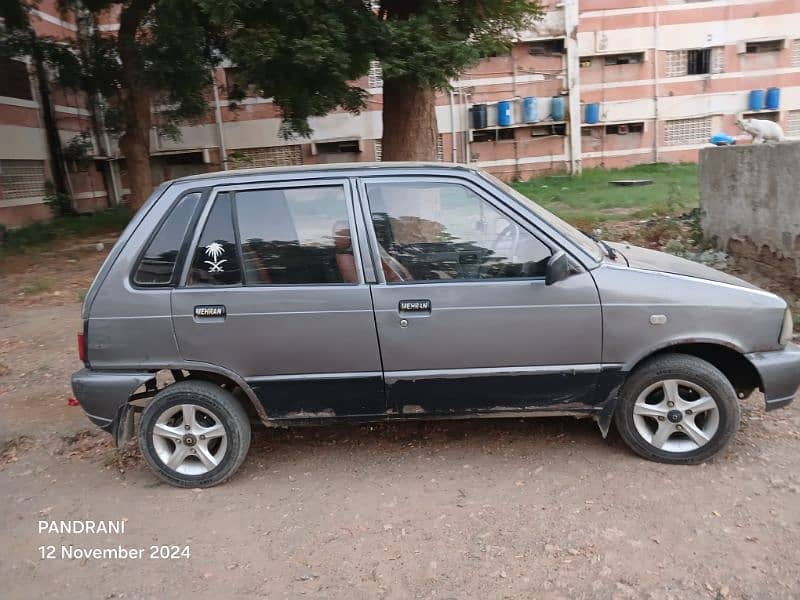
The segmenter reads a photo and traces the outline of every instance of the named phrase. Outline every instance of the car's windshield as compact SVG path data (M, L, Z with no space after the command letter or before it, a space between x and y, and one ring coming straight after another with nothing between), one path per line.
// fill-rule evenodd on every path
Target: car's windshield
M598 262L602 260L603 253L598 243L590 237L560 218L550 212L539 206L529 198L525 196L513 188L489 173L479 172L496 186L518 200L523 204L531 209L535 214L549 225L568 237L584 250L594 259Z

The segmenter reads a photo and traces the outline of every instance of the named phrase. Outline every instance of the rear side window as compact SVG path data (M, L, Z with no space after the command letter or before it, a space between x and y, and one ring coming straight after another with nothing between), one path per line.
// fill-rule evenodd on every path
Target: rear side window
M238 249L235 238L232 217L232 201L230 193L222 193L217 196L209 215L195 252L187 284L191 286L226 285L240 285L242 280Z
M136 284L146 286L168 285L172 283L181 247L201 197L200 192L188 194L181 198L161 225L156 235L152 238L140 260L133 279Z
M246 283L251 285L280 284L329 284L358 283L351 238L351 229L344 190L338 186L321 186L317 187L257 190L236 192L236 211Z

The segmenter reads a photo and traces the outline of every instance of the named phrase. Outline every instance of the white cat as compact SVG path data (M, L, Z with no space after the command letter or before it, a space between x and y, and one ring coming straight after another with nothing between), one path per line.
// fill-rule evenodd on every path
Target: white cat
M737 124L741 129L753 136L753 143L764 143L767 141L783 141L785 138L782 128L776 123L770 120L754 119L738 119Z

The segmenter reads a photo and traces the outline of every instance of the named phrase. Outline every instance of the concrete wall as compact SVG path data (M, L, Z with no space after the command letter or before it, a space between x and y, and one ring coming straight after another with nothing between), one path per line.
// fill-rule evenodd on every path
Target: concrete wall
M800 277L800 142L785 142L778 144L768 144L701 149L700 154L700 200L704 215L702 224L705 235L715 240L718 247L727 251L767 276Z

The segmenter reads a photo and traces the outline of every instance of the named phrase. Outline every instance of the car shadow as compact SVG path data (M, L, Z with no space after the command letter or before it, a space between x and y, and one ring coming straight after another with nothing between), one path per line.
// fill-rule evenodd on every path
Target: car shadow
M266 460L273 467L285 463L295 463L299 460L341 460L344 455L350 461L368 460L372 462L390 458L413 451L442 456L449 453L461 460L474 456L515 450L521 454L542 454L555 451L560 452L615 455L630 455L613 429L605 440L594 420L569 417L525 418L508 418L392 422L388 423L343 423L285 428L254 428L250 458Z

